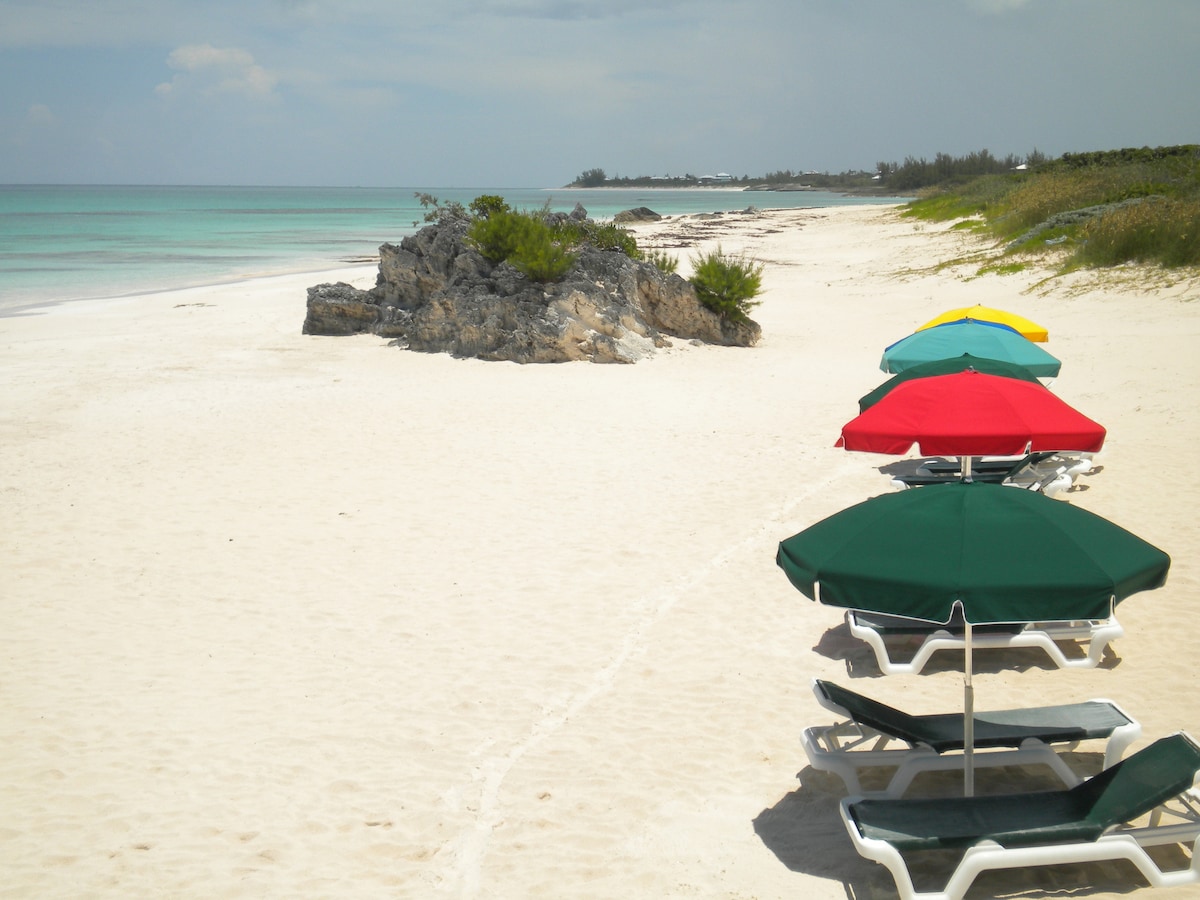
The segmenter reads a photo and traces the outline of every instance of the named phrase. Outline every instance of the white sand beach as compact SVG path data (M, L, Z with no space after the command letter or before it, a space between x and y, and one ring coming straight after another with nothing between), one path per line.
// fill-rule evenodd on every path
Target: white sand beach
M980 246L964 233L901 218L894 207L867 206L676 219L638 229L641 243L741 251L765 263L761 345L747 350L683 342L637 365L513 365L405 352L376 337L304 337L305 287L326 280L373 285L374 266L65 306L0 321L3 652L0 661L0 897L345 898L894 898L890 874L857 856L836 814L842 783L807 768L799 737L805 725L832 720L810 695L811 677L828 678L917 714L962 708L961 655L912 676L878 677L834 611L797 594L773 560L778 542L833 512L891 488L879 468L895 459L833 448L859 397L888 377L877 369L882 349L945 309L979 303L1011 310L1049 327L1048 350L1064 362L1053 391L1109 430L1099 465L1065 500L1112 519L1173 556L1167 587L1127 599L1118 610L1126 634L1100 669L1063 671L1027 652L1010 667L982 664L975 680L980 709L1112 697L1143 722L1142 745L1181 728L1200 735L1194 604L1199 596L1200 284L1132 270L1046 279L1046 270L976 277L977 264L937 267ZM1124 897L1140 880L1130 867L1104 864L984 876L970 897L1056 893Z

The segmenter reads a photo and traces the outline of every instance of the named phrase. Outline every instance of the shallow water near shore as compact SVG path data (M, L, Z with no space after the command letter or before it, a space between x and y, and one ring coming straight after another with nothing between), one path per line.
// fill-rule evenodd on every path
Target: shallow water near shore
M880 202L880 198L849 197L824 191L768 192L721 188L667 189L412 188L0 185L0 316L44 304L236 281L255 276L323 270L355 262L372 263L380 243L398 240L422 227L425 211L417 194L431 194L443 203L468 203L481 194L500 194L515 208L571 211L580 202L594 219L608 219L622 210L644 205L665 216L759 208L826 207Z

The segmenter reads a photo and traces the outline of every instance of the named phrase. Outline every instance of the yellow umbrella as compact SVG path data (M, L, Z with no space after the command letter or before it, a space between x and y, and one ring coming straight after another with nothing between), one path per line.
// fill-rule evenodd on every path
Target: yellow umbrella
M1045 342L1049 339L1047 329L1021 316L1003 310L978 305L947 311L918 328L917 331L923 330L940 325L966 320L972 320L1003 325L1013 329L1029 340L1036 342Z

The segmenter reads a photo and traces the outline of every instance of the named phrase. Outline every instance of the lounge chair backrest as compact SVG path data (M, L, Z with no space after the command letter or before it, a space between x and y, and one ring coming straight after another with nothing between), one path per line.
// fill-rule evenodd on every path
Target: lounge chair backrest
M1043 452L1031 452L1011 466L1005 473L1005 477L1011 477L1017 474L1027 467L1031 469L1048 459L1052 458L1056 454L1053 452L1041 451Z
M1072 789L1084 818L1102 830L1117 824L1131 821L1147 813L1165 801L1182 793L1191 787L1200 768L1200 749L1185 733L1178 733L1159 740Z
M846 711L856 722L911 743L922 743L928 740L929 736L911 715L842 687L834 683L816 679L815 686L832 702Z

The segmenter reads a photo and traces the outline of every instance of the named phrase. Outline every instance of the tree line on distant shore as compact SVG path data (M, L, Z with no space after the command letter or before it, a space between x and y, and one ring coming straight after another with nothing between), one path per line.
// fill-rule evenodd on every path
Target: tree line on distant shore
M651 187L690 187L708 184L767 190L810 189L901 194L956 180L1035 167L1046 162L1048 157L1036 150L1024 157L1009 155L1000 159L985 149L959 157L938 153L932 161L923 158L907 157L903 163L878 162L875 171L851 170L835 173L783 169L756 176L744 175L697 176L693 174L631 177L616 175L610 176L601 168L586 169L567 187L581 188L604 187L630 188Z
M932 159L907 157L902 164L879 162L875 172L812 173L783 170L760 176L721 177L720 184L767 190L810 189L918 197L906 210L909 215L932 220L962 220L959 226L989 234L1004 242L1005 270L1015 271L1024 266L1020 255L1052 251L1063 257L1063 269L1117 265L1127 262L1160 264L1169 267L1200 266L1200 144L1067 153L1054 160L1036 150L1024 157L994 157L987 149L958 157L940 153ZM712 180L689 175L672 178L609 178L601 168L584 171L572 187L694 186Z
M756 176L745 174L739 176L727 175L698 175L687 173L681 175L635 176L608 175L603 168L593 168L584 171L565 187L572 188L644 188L648 187L667 188L686 188L707 185L767 190L780 190L805 188L843 190L877 190L879 186L872 173L863 171L842 173L837 175L827 173L779 171Z
M961 156L939 153L932 159L907 156L902 163L879 161L874 171L849 170L834 174L785 169L754 176L746 175L699 176L694 174L655 176L610 176L601 168L586 169L566 187L614 187L618 188L663 187L683 188L711 184L768 190L800 189L804 188L854 192L873 192L896 195L913 194L926 189L966 182L977 177L1030 171L1056 165L1071 167L1139 162L1188 154L1191 144L1178 147L1138 148L1065 154L1054 160L1035 148L1025 156L1009 155L997 157L985 149Z

